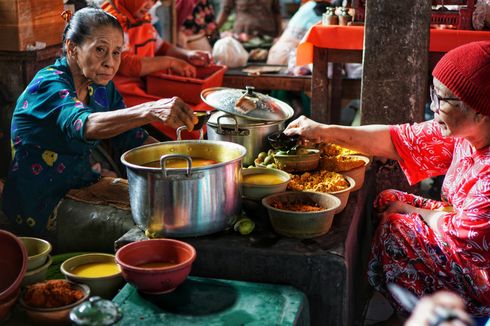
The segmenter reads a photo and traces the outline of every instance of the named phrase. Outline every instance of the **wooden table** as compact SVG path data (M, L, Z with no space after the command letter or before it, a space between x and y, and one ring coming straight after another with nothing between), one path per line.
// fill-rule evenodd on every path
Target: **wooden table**
M319 24L311 27L309 31L297 49L297 65L313 63L312 89L312 118L317 121L328 123L338 123L340 119L340 99L338 95L334 96L329 94L329 81L327 77L327 67L329 62L334 62L331 90L333 94L340 94L342 86L341 77L341 63L361 63L363 56L364 26L324 26ZM430 71L441 57L448 51L459 46L473 41L490 40L490 32L482 31L454 30L445 30L431 29L430 34L429 59Z
M228 69L225 73L223 81L223 86L233 88L245 88L245 86L253 86L259 90L276 90L299 91L309 92L311 88L311 76L295 76L287 74L287 66L281 66L273 65L273 67L281 67L280 71L276 73L262 73L258 75L249 75L241 70L247 67L234 68ZM246 67L255 66L259 66L268 67L264 64L250 64Z
M203 277L218 278L254 282L292 285L307 296L310 308L311 325L321 325L338 326L362 324L362 313L370 293L366 272L367 264L371 246L372 226L370 217L373 198L374 176L375 166L366 173L365 185L358 191L351 193L346 207L343 212L335 216L332 227L326 235L312 239L301 240L283 237L273 232L263 206L253 202L244 202L244 209L256 224L255 230L249 235L244 236L232 230L225 231L211 235L182 239L196 248L197 256L192 268L191 275ZM130 231L116 242L116 248L130 242L145 239L144 232L136 228Z

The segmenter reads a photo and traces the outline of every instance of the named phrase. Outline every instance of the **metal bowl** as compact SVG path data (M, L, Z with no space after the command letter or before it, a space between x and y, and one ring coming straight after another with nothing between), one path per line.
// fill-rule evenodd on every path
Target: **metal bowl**
M242 175L244 178L249 175L254 175L258 174L263 175L271 175L279 177L282 181L281 183L265 184L252 183L248 183L243 180L241 184L242 188L242 194L245 198L255 200L260 200L264 197L272 194L285 191L287 187L287 185L291 178L289 174L283 171L277 169L257 167L253 168L242 169Z
M319 192L298 192L289 191L270 195L262 199L262 203L267 209L272 226L277 233L289 237L304 239L317 237L326 234L331 227L335 211L340 205L340 200L333 195ZM303 212L286 210L273 207L272 204L275 200L284 203L314 203L325 209L312 212Z

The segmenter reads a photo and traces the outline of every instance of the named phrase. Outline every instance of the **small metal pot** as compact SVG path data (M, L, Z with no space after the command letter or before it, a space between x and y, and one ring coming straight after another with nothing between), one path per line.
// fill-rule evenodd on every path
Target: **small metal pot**
M243 161L245 165L253 165L255 159L261 151L267 151L268 145L267 136L275 132L285 130L285 121L271 122L246 119L238 116L231 115L220 111L213 113L207 123L207 136L209 140L227 141L243 145L248 150Z
M189 237L209 234L220 231L228 226L228 220L241 211L241 194L240 185L242 160L246 153L246 149L238 144L220 141L194 140L185 141L173 141L143 146L128 151L122 155L121 160L127 170L131 208L134 221L142 229L149 232L149 236ZM166 160L180 158L187 161L187 168L166 168ZM192 167L192 157L214 160L219 163L206 166ZM144 165L158 160L160 167L149 167Z

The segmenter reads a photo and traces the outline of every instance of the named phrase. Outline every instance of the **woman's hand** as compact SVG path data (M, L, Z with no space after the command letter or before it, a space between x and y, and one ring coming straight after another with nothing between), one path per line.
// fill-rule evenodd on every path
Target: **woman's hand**
M192 50L187 52L187 61L195 66L205 67L209 65L212 61L212 57L210 53L206 51L194 50Z
M197 117L193 113L192 109L178 97L175 97L167 99L162 99L154 102L150 102L146 103L148 109L150 114L155 118L159 120L173 128L177 128L183 125L185 125L190 132L198 121Z
M314 121L304 116L300 116L300 117L290 123L284 131L284 135L285 134L289 136L295 135L299 135L303 141L308 141L316 143L322 142L322 134L324 125Z
M196 77L197 73L196 74L196 69L193 65L188 63L183 60L175 58L173 58L172 63L170 69L177 74L186 77L192 77L192 78Z
M473 325L473 322L470 316L465 311L464 301L456 294L446 291L441 291L431 295L422 297L420 301L417 304L409 319L406 321L405 326L428 326L433 325L456 326ZM441 308L447 309L449 311L456 317L451 320L445 321L439 321Z

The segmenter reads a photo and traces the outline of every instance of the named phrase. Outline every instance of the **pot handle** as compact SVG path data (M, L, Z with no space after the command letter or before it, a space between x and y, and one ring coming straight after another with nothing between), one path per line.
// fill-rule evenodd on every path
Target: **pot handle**
M182 140L181 137L182 130L183 130L188 128L185 126L181 126L177 128L176 132L178 141ZM204 135L203 128L199 129L200 134L199 139L199 140L203 140Z
M217 132L218 134L222 134L224 133L223 128L220 123L220 119L225 118L231 118L235 123L234 130L234 134L237 135L239 134L238 122L235 116L231 115L222 115L217 118L217 124L218 128Z
M190 156L179 154L169 154L165 155L160 156L160 166L163 175L166 179L167 175L166 161L170 159L182 159L187 161L187 177L189 177L191 173L192 164L192 160Z

